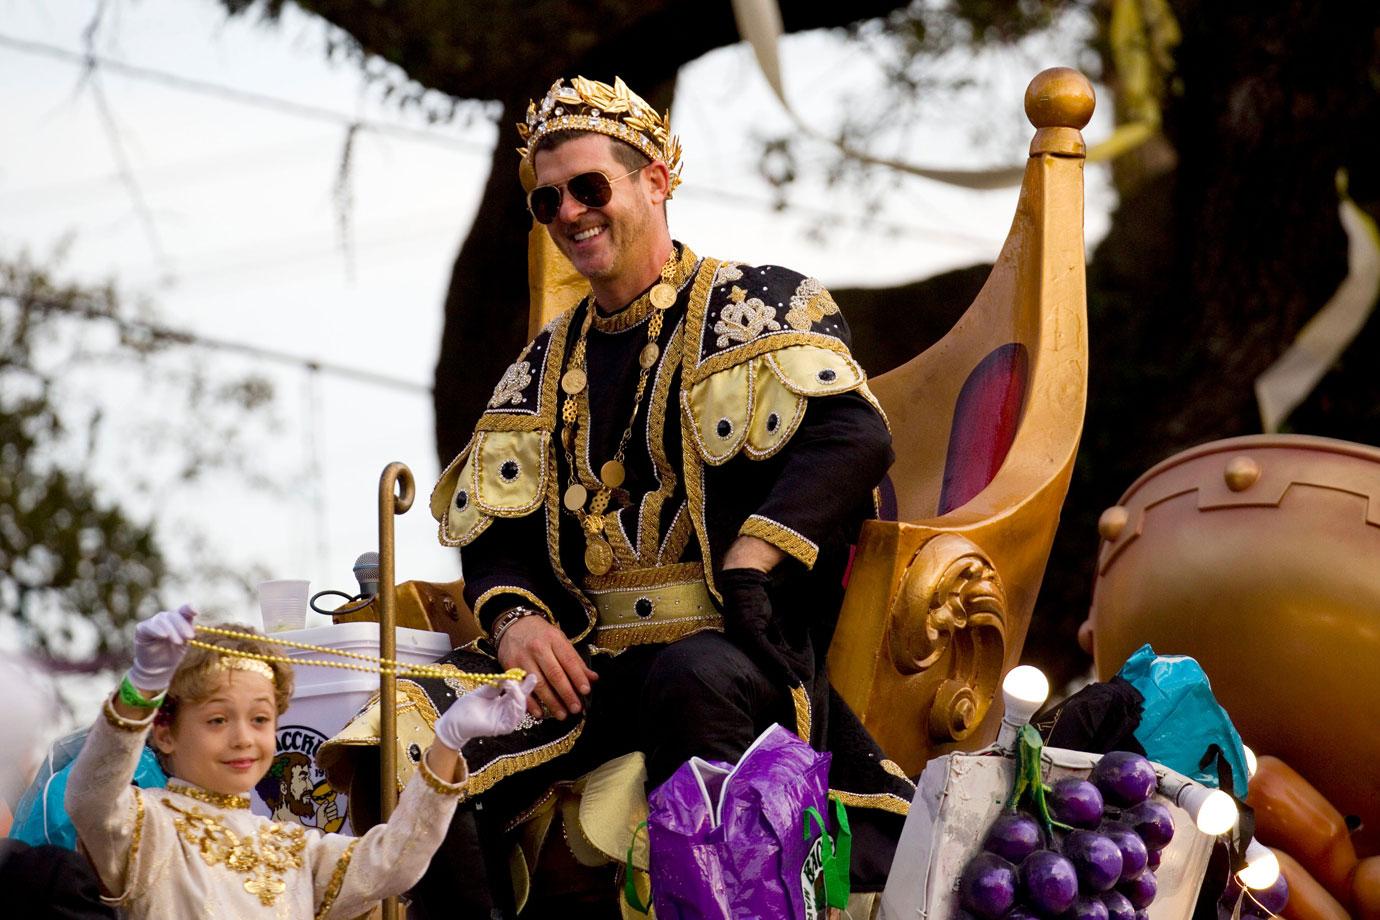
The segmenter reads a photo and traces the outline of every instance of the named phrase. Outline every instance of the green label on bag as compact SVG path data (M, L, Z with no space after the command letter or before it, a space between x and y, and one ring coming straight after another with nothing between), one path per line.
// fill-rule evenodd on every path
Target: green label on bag
M802 867L802 896L807 918L814 918L825 905L841 909L846 908L850 893L851 832L845 808L839 799L830 797L835 806L838 830L836 839L829 836L825 821L817 809L811 806L803 811L804 839L810 840L812 823L818 827L819 834L811 848Z

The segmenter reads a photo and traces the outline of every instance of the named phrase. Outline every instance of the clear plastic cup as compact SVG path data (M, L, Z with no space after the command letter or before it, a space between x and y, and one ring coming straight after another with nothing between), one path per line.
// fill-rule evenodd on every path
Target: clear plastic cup
M259 602L265 630L269 634L305 628L310 581L297 579L280 579L260 582L257 587Z

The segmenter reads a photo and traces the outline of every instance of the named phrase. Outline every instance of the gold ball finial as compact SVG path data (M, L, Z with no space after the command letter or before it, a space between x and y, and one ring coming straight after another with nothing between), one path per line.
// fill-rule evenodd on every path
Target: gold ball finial
M1098 531L1100 536L1108 542L1115 542L1119 537L1129 521L1129 512L1124 506L1112 506L1104 511L1098 520Z
M1063 127L1081 130L1090 121L1096 102L1095 94L1091 82L1080 72L1070 67L1054 67L1042 71L1031 81L1025 95L1025 111L1033 126L1038 129Z
M1224 472L1224 479L1229 489L1234 492L1242 492L1249 488L1259 480L1261 473L1261 468L1255 460L1247 456L1236 456L1229 461Z

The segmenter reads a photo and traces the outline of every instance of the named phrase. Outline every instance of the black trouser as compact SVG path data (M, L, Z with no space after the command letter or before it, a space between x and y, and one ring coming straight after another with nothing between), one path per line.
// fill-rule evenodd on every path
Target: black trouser
M761 731L780 718L789 718L790 706L786 690L771 683L763 672L740 650L717 632L702 632L668 645L636 647L614 657L600 656L591 663L600 677L593 685L585 730L571 753L538 768L549 775L551 782L575 779L608 760L639 749L647 756L648 790L664 781L691 756L734 763ZM413 915L423 920L507 917L513 912L507 857L511 847L500 825L482 809L482 798L459 809L447 835L421 882L413 890Z
M572 755L579 755L583 773L607 760L633 750L641 750L647 757L648 791L662 783L692 756L734 763L762 731L778 719L790 717L789 695L771 681L743 652L718 633L706 631L668 645L635 647L611 659L595 660L594 667L601 677L594 684L590 723Z

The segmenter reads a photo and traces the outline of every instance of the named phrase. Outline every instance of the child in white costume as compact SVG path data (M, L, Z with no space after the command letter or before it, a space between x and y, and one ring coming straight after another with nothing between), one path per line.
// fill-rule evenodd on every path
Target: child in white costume
M406 891L419 880L448 827L468 776L459 750L468 739L511 732L521 723L532 678L463 694L435 723L435 741L400 797L391 819L356 839L275 821L250 813L248 793L269 769L276 747L276 723L291 696L291 666L189 648L195 613L185 606L178 611L160 613L136 628L134 665L93 726L71 774L65 801L83 850L93 864L110 902L122 904L130 918L356 918L382 899ZM129 783L149 729L171 777L167 789L136 789ZM219 639L220 646L264 653L269 646L247 632L243 639Z

